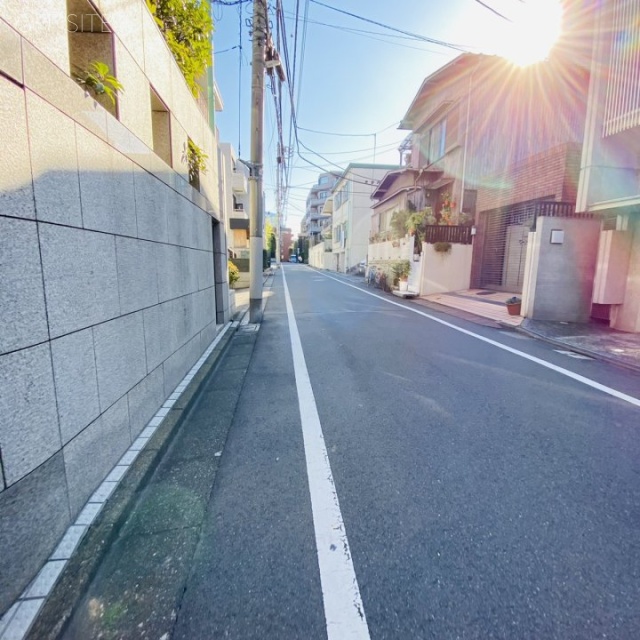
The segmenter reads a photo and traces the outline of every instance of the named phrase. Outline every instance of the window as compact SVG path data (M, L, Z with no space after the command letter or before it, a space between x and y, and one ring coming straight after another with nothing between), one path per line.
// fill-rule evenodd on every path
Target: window
M477 190L465 189L464 192L464 200L463 205L462 212L475 218L476 211L477 195Z
M67 0L67 21L70 64L70 72L72 77L88 90L92 86L84 82L93 63L101 63L107 65L110 75L116 76L115 67L113 36L108 25L95 7L87 0ZM118 114L117 105L117 94L113 93L113 100L106 92L98 93L92 91L94 99L116 118Z
M320 191L318 195L318 198L322 199L326 199L328 194L328 192L324 191Z
M445 134L446 142L446 150L459 143L460 127L460 109L456 106L447 114L446 121L446 130Z
M319 179L319 184L324 184L328 183L329 179L329 177L325 175L326 176L321 176Z
M150 92L150 96L152 116L153 151L167 164L172 167L171 150L171 142L170 113L155 91L151 87Z
M436 124L430 131L428 162L431 163L444 156L446 148L446 119L443 119Z

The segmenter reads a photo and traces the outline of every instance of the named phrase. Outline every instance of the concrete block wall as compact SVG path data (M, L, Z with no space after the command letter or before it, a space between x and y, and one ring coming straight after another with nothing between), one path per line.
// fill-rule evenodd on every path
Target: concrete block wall
M228 318L224 235L214 238L218 206L216 140L185 84L143 2L136 0L102 0L98 5L114 31L115 46L124 52L116 72L125 87L118 121L70 78L65 0L1 4L0 15L0 141L5 159L0 170L0 531L0 616L33 578L83 504L217 334L217 327ZM178 125L172 133L172 169L152 151L150 92L151 81ZM202 194L188 185L182 154L187 135L209 154L209 171L202 178Z
M523 315L534 319L563 322L587 322L590 316L592 300L593 282L596 268L600 227L600 220L540 217L537 222L536 231L529 234L523 293ZM562 244L554 244L550 242L552 230L564 231L564 239Z

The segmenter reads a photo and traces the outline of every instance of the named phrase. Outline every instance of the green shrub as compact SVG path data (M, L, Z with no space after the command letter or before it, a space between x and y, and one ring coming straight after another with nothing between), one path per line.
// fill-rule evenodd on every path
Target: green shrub
M211 36L213 32L213 23L211 19L209 0L146 0L147 5L164 36L171 51L194 96L198 97L200 88L196 80L203 75L207 68L212 62L212 51Z
M228 260L228 272L229 284L233 287L240 277L238 267L230 260Z
M190 139L189 138L187 147L186 160L188 165L189 175L189 181L192 182L198 179L200 174L205 174L207 170L206 161L208 159L208 155L203 152L201 148Z
M75 80L92 91L97 96L106 95L114 106L116 102L115 97L117 92L125 90L123 86L111 72L110 68L106 63L99 61L94 61L89 64L88 69L77 74Z
M407 279L410 273L411 267L411 263L407 260L404 260L395 262L391 265L391 272L393 276L393 282L394 286L397 285L399 280L403 280Z

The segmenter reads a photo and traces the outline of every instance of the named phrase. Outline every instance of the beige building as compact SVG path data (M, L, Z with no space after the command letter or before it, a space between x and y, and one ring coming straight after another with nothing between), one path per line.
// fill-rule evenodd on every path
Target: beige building
M85 0L24 0L0 3L0 134L4 160L0 169L0 475L0 616L18 599L98 487L228 321L226 245L219 190L217 140L212 128L214 106L206 97L215 94L210 72L200 79L206 90L195 100L144 0L102 0L94 6ZM125 87L112 100L79 83L97 60ZM201 162L189 165L196 149Z
M399 168L395 165L388 165L357 163L350 163L337 181L333 190L332 219L332 239L333 269L340 272L346 272L357 267L361 261L366 260L371 224L372 207L371 196L380 181L387 172Z
M227 233L227 244L231 259L248 258L249 244L249 197L248 188L249 170L243 163L238 160L234 148L228 143L220 143L222 172L221 179L223 184L224 202L224 211Z

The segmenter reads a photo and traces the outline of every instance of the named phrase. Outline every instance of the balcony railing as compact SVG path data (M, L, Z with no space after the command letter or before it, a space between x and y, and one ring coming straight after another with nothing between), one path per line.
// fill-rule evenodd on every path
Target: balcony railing
M438 242L448 242L454 244L472 244L472 227L459 225L450 226L436 225L429 225L425 227L424 242L431 244Z
M389 241L394 239L394 232L391 230L385 230L387 231L378 232L370 234L369 241L370 244L374 244Z

